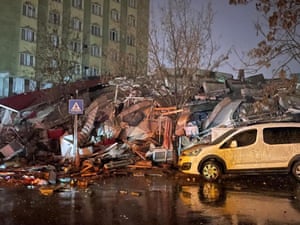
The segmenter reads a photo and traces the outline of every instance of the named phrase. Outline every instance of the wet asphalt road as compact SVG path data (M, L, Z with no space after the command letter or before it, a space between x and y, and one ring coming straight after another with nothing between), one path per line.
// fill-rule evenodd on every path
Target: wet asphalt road
M65 186L49 195L45 195L40 192L38 187L27 186L15 187L0 187L0 225L93 225L183 225L202 225L206 224L219 225L300 225L300 183L287 176L268 176L228 177L217 183L207 183L197 178L184 175L168 175L157 173L139 176L119 176L102 179L83 188Z

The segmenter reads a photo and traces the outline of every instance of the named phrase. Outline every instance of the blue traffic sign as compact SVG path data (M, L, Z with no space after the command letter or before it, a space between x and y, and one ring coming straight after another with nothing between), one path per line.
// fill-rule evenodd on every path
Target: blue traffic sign
M68 107L70 115L71 114L83 114L84 106L83 99L70 99L69 102L69 107Z

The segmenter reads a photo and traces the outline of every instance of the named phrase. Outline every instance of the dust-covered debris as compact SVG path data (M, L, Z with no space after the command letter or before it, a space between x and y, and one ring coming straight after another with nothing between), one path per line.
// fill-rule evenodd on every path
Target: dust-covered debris
M267 80L260 74L252 77L235 80L231 77L222 81L210 79L199 82L199 92L186 104L179 108L173 105L168 105L162 96L162 92L146 89L147 84L140 79L136 79L137 84L132 80L124 78L117 78L104 85L100 85L96 82L94 86L89 83L89 88L81 88L77 98L84 101L84 114L78 116L77 145L75 149L74 116L68 113L68 101L72 94L65 91L63 95L56 93L51 99L51 103L38 92L39 99L24 107L15 107L9 103L9 99L0 100L1 112L0 135L0 182L38 186L56 186L49 189L40 189L43 194L50 194L56 191L55 187L61 184L76 185L83 187L87 186L91 180L113 175L133 173L138 174L137 170L142 169L146 170L156 168L169 169L176 168L176 159L181 150L198 142L209 143L220 130L227 127L237 127L259 122L278 121L298 121L300 96L295 80L291 79ZM163 93L171 92L167 88ZM75 166L76 159L80 166ZM21 95L19 101L25 96Z

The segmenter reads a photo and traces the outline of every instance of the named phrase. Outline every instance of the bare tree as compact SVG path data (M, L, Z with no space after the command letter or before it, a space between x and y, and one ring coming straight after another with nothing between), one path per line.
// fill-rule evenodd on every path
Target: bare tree
M153 23L150 34L149 47L149 56L150 70L154 70L158 75L162 82L167 81L173 84L172 90L165 98L167 104L180 107L188 101L198 90L198 84L194 81L193 76L199 72L199 69L210 71L216 70L220 65L228 59L229 50L226 54L217 55L219 47L214 41L212 35L212 26L214 14L210 3L206 6L199 10L195 10L192 6L191 0L168 0L166 7L161 8L161 24ZM168 68L171 68L171 72Z
M293 61L299 64L300 62L300 35L299 30L300 26L300 4L299 0L229 0L229 4L247 4L254 1L257 11L261 13L262 17L255 25L258 34L263 36L263 40L258 43L256 47L249 51L248 55L254 62L248 64L248 66L254 66L259 69L263 67L269 68L275 61L280 63L273 73L276 75L278 71L280 76L284 75L288 71L290 70L289 64Z
M37 52L37 56L40 62L36 66L36 79L40 82L49 82L55 84L65 84L70 82L74 77L73 77L78 69L78 73L81 73L78 60L80 58L81 46L81 41L75 37L67 40L61 39L60 38L55 29L53 29L52 32L48 32L41 35L39 41L40 47Z
M111 76L123 76L129 78L134 78L145 73L140 70L141 66L147 64L146 62L142 61L141 62L142 58L136 57L138 56L133 53L120 53L118 49L116 48L110 48L110 50L107 54L109 59L111 60L110 64L110 68Z
M72 26L72 22L68 16L59 12L59 11L54 4L50 4L50 15L44 19L39 19L38 24L39 30L37 40L36 57L37 61L35 69L36 74L35 78L38 83L49 82L55 85L68 83L74 79L76 74L81 74L82 71L80 66L83 48L82 43L82 36L79 31L74 29ZM41 8L39 13L48 13L47 9Z

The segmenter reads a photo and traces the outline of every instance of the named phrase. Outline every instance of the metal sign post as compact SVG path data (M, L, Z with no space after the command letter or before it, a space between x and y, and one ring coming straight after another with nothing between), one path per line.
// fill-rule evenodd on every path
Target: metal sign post
M80 166L80 157L78 147L78 142L77 138L78 134L77 135L78 125L78 114L75 114L74 119L74 136L73 143L75 159L74 162L76 168L79 168Z
M74 129L73 148L73 152L75 156L75 160L74 161L77 168L80 166L80 157L78 147L78 131L78 114L83 114L84 106L83 99L70 99L69 102L69 112L70 114L74 114ZM76 90L76 97L78 93L78 90Z

